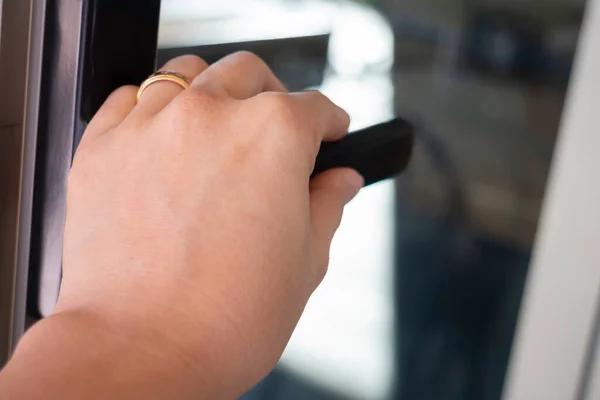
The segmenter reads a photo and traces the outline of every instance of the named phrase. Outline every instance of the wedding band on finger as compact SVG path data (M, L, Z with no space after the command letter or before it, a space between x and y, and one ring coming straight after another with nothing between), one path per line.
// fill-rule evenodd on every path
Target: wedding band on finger
M137 93L137 101L139 102L140 99L145 90L150 86L158 82L171 82L180 85L184 90L190 88L191 84L190 80L183 75L177 72L173 71L158 71L145 80L141 85Z

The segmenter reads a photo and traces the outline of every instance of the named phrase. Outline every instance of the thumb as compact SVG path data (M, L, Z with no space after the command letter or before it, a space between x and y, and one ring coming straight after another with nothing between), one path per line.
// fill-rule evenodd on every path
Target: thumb
M330 170L322 173L311 180L310 187L311 241L316 262L325 269L327 265L331 241L341 221L344 206L356 196L364 184L364 180L356 171L347 168Z

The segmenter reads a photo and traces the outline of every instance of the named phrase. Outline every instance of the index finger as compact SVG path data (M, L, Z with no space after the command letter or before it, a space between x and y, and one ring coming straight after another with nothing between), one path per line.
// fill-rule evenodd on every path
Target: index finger
M287 158L293 153L295 158L300 157L301 164L307 168L306 173L312 173L319 150L323 141L334 141L342 138L347 132L350 123L350 119L347 113L318 91L310 91L290 94L282 93L265 93L250 100L246 104L250 108L249 113L264 122L270 140L274 140L276 144L284 143L288 146L284 152L277 150Z
M319 91L305 91L305 92L286 94L291 104L291 108L296 113L301 125L300 133L306 141L311 157L316 157L323 141L335 141L340 139L346 135L350 124L350 118L347 112L333 102Z

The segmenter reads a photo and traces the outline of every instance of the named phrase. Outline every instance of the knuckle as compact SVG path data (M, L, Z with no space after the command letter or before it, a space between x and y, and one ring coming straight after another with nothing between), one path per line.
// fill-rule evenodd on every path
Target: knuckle
M290 100L285 94L277 93L264 93L261 97L259 106L264 114L262 114L272 122L278 131L282 129L289 131L295 131L301 126L301 122L293 103Z
M327 96L326 96L321 92L317 90L308 90L302 93L305 96L312 101L315 101L321 103L331 103L331 102Z
M246 51L242 50L234 53L231 56L232 60L239 63L247 65L251 65L255 66L257 65L261 67L266 65L262 59L258 56L250 51Z
M202 58L196 55L192 54L186 54L188 55L183 55L178 57L175 59L183 64L189 65L198 68L202 68L208 65L206 61Z
M208 111L214 108L214 104L217 100L215 94L205 91L198 90L191 88L183 92L180 96L175 99L173 103L177 111L186 114L196 115L200 112L204 111Z
M271 162L280 165L284 165L291 170L307 170L310 160L302 155L306 144L303 132L303 124L302 117L293 101L284 93L263 93L255 98L255 113L262 122L262 130L255 139L261 141L260 146L257 146L261 154Z

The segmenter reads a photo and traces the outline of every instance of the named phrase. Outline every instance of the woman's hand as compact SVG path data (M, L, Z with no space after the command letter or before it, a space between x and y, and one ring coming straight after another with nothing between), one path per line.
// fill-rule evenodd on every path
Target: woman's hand
M159 82L147 88L136 106L136 87L124 87L112 94L88 127L75 158L68 187L68 203L64 250L64 276L58 307L48 323L78 315L71 334L89 329L102 337L111 337L140 350L140 363L164 363L192 382L179 378L178 385L195 398L234 398L252 387L273 368L279 358L309 298L326 273L331 239L339 224L344 205L362 188L362 178L350 169L333 170L309 180L321 140L337 140L347 132L349 116L319 92L289 93L260 59L249 53L236 53L209 67L200 58L189 56L174 59L162 69L178 72L193 80L192 88L184 90L172 82ZM139 365L139 374L152 374ZM172 379L167 375L155 379Z

